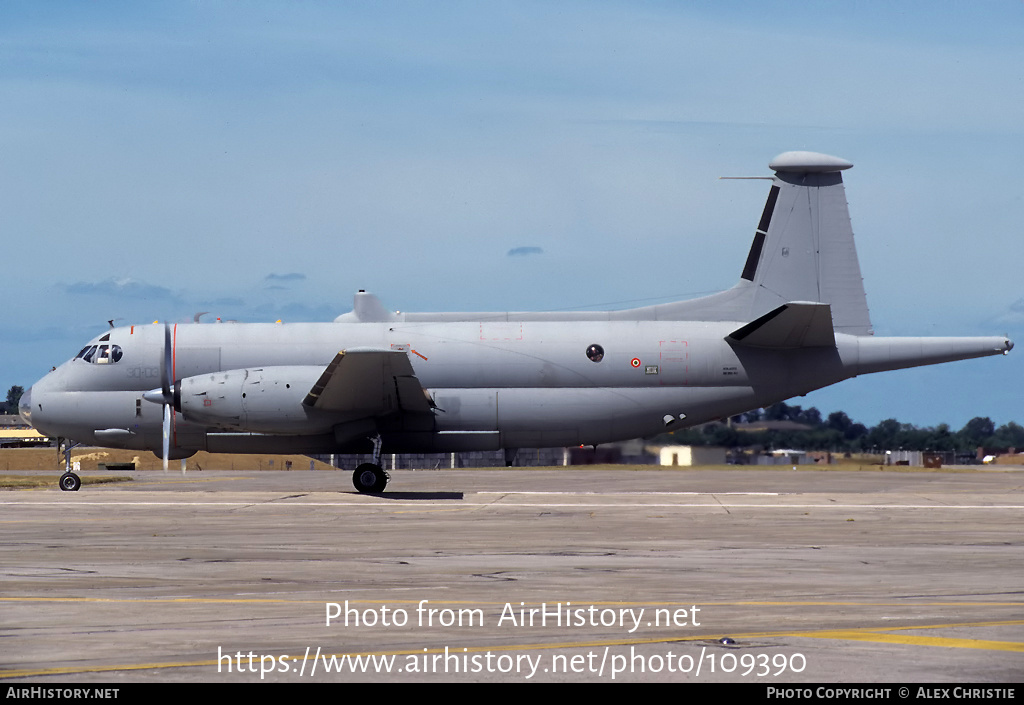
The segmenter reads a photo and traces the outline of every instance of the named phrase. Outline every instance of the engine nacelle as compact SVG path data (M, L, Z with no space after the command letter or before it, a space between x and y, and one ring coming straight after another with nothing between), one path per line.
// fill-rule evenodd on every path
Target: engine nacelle
M276 366L271 367L239 369L200 375L183 379L177 382L176 396L180 398L180 411L186 421L234 431L307 435L328 432L337 420L332 415L304 405L303 400L323 372L323 367L309 366Z

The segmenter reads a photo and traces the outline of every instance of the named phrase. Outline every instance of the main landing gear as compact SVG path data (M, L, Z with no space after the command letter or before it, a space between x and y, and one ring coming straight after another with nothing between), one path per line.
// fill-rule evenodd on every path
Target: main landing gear
M374 445L373 462L360 464L353 473L353 483L356 490L361 493L377 494L383 492L390 478L388 474L380 464L380 455L382 440L379 434L371 439Z
M365 493L374 494L383 492L389 479L389 475L380 465L372 463L363 463L356 468L353 474L353 482L355 489L361 493Z

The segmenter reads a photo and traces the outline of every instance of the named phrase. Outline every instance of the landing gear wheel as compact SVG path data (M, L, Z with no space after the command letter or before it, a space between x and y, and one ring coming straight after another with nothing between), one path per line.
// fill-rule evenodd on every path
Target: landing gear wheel
M383 492L389 479L389 475L378 465L371 463L363 463L356 468L353 474L353 482L355 489L361 493L369 493L373 494Z
M67 472L60 477L59 482L60 489L63 491L78 491L81 485L81 480L75 473Z

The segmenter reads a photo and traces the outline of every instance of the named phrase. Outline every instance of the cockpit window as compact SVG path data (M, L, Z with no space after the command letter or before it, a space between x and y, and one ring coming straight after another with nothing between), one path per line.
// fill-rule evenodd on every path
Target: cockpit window
M123 352L119 345L98 345L86 346L75 358L94 364L113 364L119 362L123 355Z

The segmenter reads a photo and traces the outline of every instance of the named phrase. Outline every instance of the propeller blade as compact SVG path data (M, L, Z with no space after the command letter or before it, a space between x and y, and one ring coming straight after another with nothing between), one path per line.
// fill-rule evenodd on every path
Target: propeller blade
M172 363L172 349L170 325L165 322L164 333L164 348L161 360L161 393L163 405L163 429L162 460L163 470L166 474L168 469L171 429L171 418L173 399L173 395L171 387Z
M163 452L162 458L163 464L163 470L166 474L168 467L169 451L171 427L171 407L166 404L163 407L163 444L162 448Z
M164 336L164 348L163 355L161 359L161 381L164 404L170 406L173 402L173 398L171 390L172 358L171 333L169 324L165 323Z

